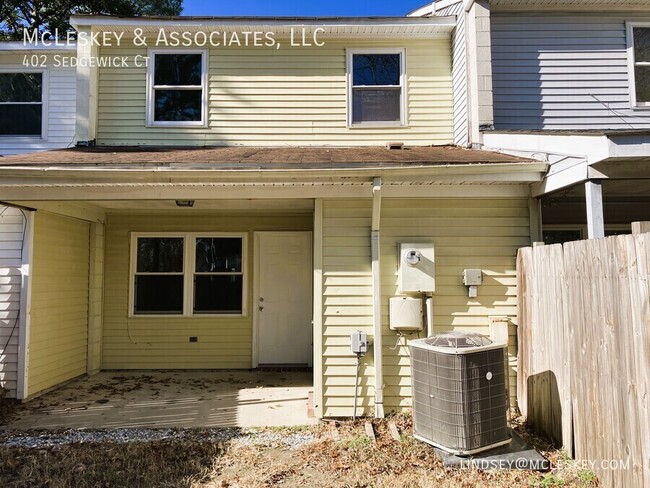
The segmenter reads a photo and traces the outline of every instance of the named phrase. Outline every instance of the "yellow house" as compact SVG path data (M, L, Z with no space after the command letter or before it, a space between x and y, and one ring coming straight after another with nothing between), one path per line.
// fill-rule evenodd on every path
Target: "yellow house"
M539 232L536 206L530 203L530 184L541 179L547 164L502 154L453 148L451 36L454 18L356 18L324 19L208 18L132 19L74 16L72 22L79 34L76 56L77 90L77 148L5 157L0 160L0 233L3 245L0 277L5 307L0 310L1 384L13 398L28 399L76 376L108 369L238 369L299 366L313 368L314 408L319 417L378 415L410 407L410 364L407 340L433 332L452 329L490 333L516 323L515 254ZM389 298L409 296L400 283L398 251L406 242L431 252L434 286L424 294L415 293L423 308L422 330L394 331L389 316ZM370 349L359 361L360 382L358 410L353 412L357 356L351 352L351 333L366 332ZM480 269L483 281L473 299L461 278L464 269Z

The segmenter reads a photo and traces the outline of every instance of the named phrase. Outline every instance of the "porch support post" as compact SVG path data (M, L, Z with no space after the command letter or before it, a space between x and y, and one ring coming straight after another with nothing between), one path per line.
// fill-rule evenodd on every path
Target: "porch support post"
M322 246L323 238L323 199L315 199L314 207L313 248L313 352L313 374L314 390L313 403L314 413L317 418L323 418L324 413L323 382L323 280L322 272L323 252Z
M103 315L103 287L104 265L104 224L100 223L90 223L89 281L88 312L88 346L87 373L91 375L99 372L101 368L101 355Z
M529 198L528 202L529 214L529 221L531 244L535 242L542 242L543 240L542 228L541 205L541 200L538 198Z
M382 334L381 311L381 278L380 255L380 227L381 205L381 178L375 177L373 180L373 195L371 235L372 283L373 307L373 345L375 377L375 418L384 418L383 391L383 353Z
M602 189L600 181L592 181L590 180L585 182L585 187L586 209L587 218L588 238L591 239L600 238L604 237L604 221L603 210Z
M25 227L23 238L21 273L21 287L19 309L19 321L17 379L16 399L23 400L27 398L29 394L29 360L30 326L31 288L31 278L32 272L31 267L33 260L34 217L35 211L24 211Z

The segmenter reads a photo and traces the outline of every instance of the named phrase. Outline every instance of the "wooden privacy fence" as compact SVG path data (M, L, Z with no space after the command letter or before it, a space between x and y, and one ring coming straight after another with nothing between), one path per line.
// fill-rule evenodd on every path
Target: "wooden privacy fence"
M650 234L636 234L520 249L517 259L519 310L518 402L522 412L533 426L561 443L575 459L591 462L587 466L598 474L604 486L650 487L650 242Z

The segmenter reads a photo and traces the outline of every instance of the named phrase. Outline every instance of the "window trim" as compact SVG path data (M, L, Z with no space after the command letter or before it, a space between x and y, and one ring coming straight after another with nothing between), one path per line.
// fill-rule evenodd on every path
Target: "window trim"
M247 304L248 300L248 234L239 232L130 232L129 295L127 317L136 319L159 318L188 318L219 317L240 318L248 316ZM196 251L195 240L199 237L214 238L225 237L234 237L242 239L242 313L193 313L195 262L195 255ZM134 309L135 305L135 279L137 267L137 240L144 237L155 238L184 238L183 261L183 312L179 314L163 314L159 313L145 314L136 314ZM159 273L163 274L178 274L176 273Z
M147 64L146 87L146 127L195 127L204 128L208 126L208 82L207 63L208 51L205 49L149 49L147 53L149 61ZM155 65L155 56L161 54L161 55L170 54L201 54L201 67L202 71L201 78L201 121L155 121L155 100L154 95L155 87L154 83ZM172 88L176 85L170 85L168 89L182 89L192 90L196 88Z
M633 32L634 28L650 28L650 22L638 22L626 21L626 39L628 59L629 95L630 93L630 105L633 110L650 110L650 102L637 102L636 97L636 90L635 67L637 64L634 57L634 39ZM650 67L650 63L644 63L643 65Z
M392 47L388 48L350 48L346 49L347 118L347 129L368 128L404 128L408 127L407 109L407 88L406 65L406 48L402 47ZM352 111L353 109L353 56L361 54L400 54L400 85L389 85L392 86L399 86L401 91L400 96L400 122L388 121L360 122L354 123ZM377 88L388 88L388 86L378 84Z
M48 87L49 71L47 68L27 68L23 66L17 66L13 67L9 65L0 68L0 73L41 73L42 77L42 85L41 102L42 110L41 131L40 135L18 135L0 134L0 140L4 141L5 139L10 138L21 143L38 142L48 141L48 116L49 112L48 101L48 95L49 91ZM0 105L4 104L2 101Z

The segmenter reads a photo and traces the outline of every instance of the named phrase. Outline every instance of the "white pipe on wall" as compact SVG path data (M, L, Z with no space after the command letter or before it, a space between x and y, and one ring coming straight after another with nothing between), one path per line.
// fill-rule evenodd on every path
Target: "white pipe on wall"
M381 179L377 177L373 181L373 201L371 239L371 260L372 282L373 306L373 345L375 377L375 418L384 418L383 391L383 353L382 334L381 311L381 278L380 255L380 235L379 231L380 223L381 201Z

